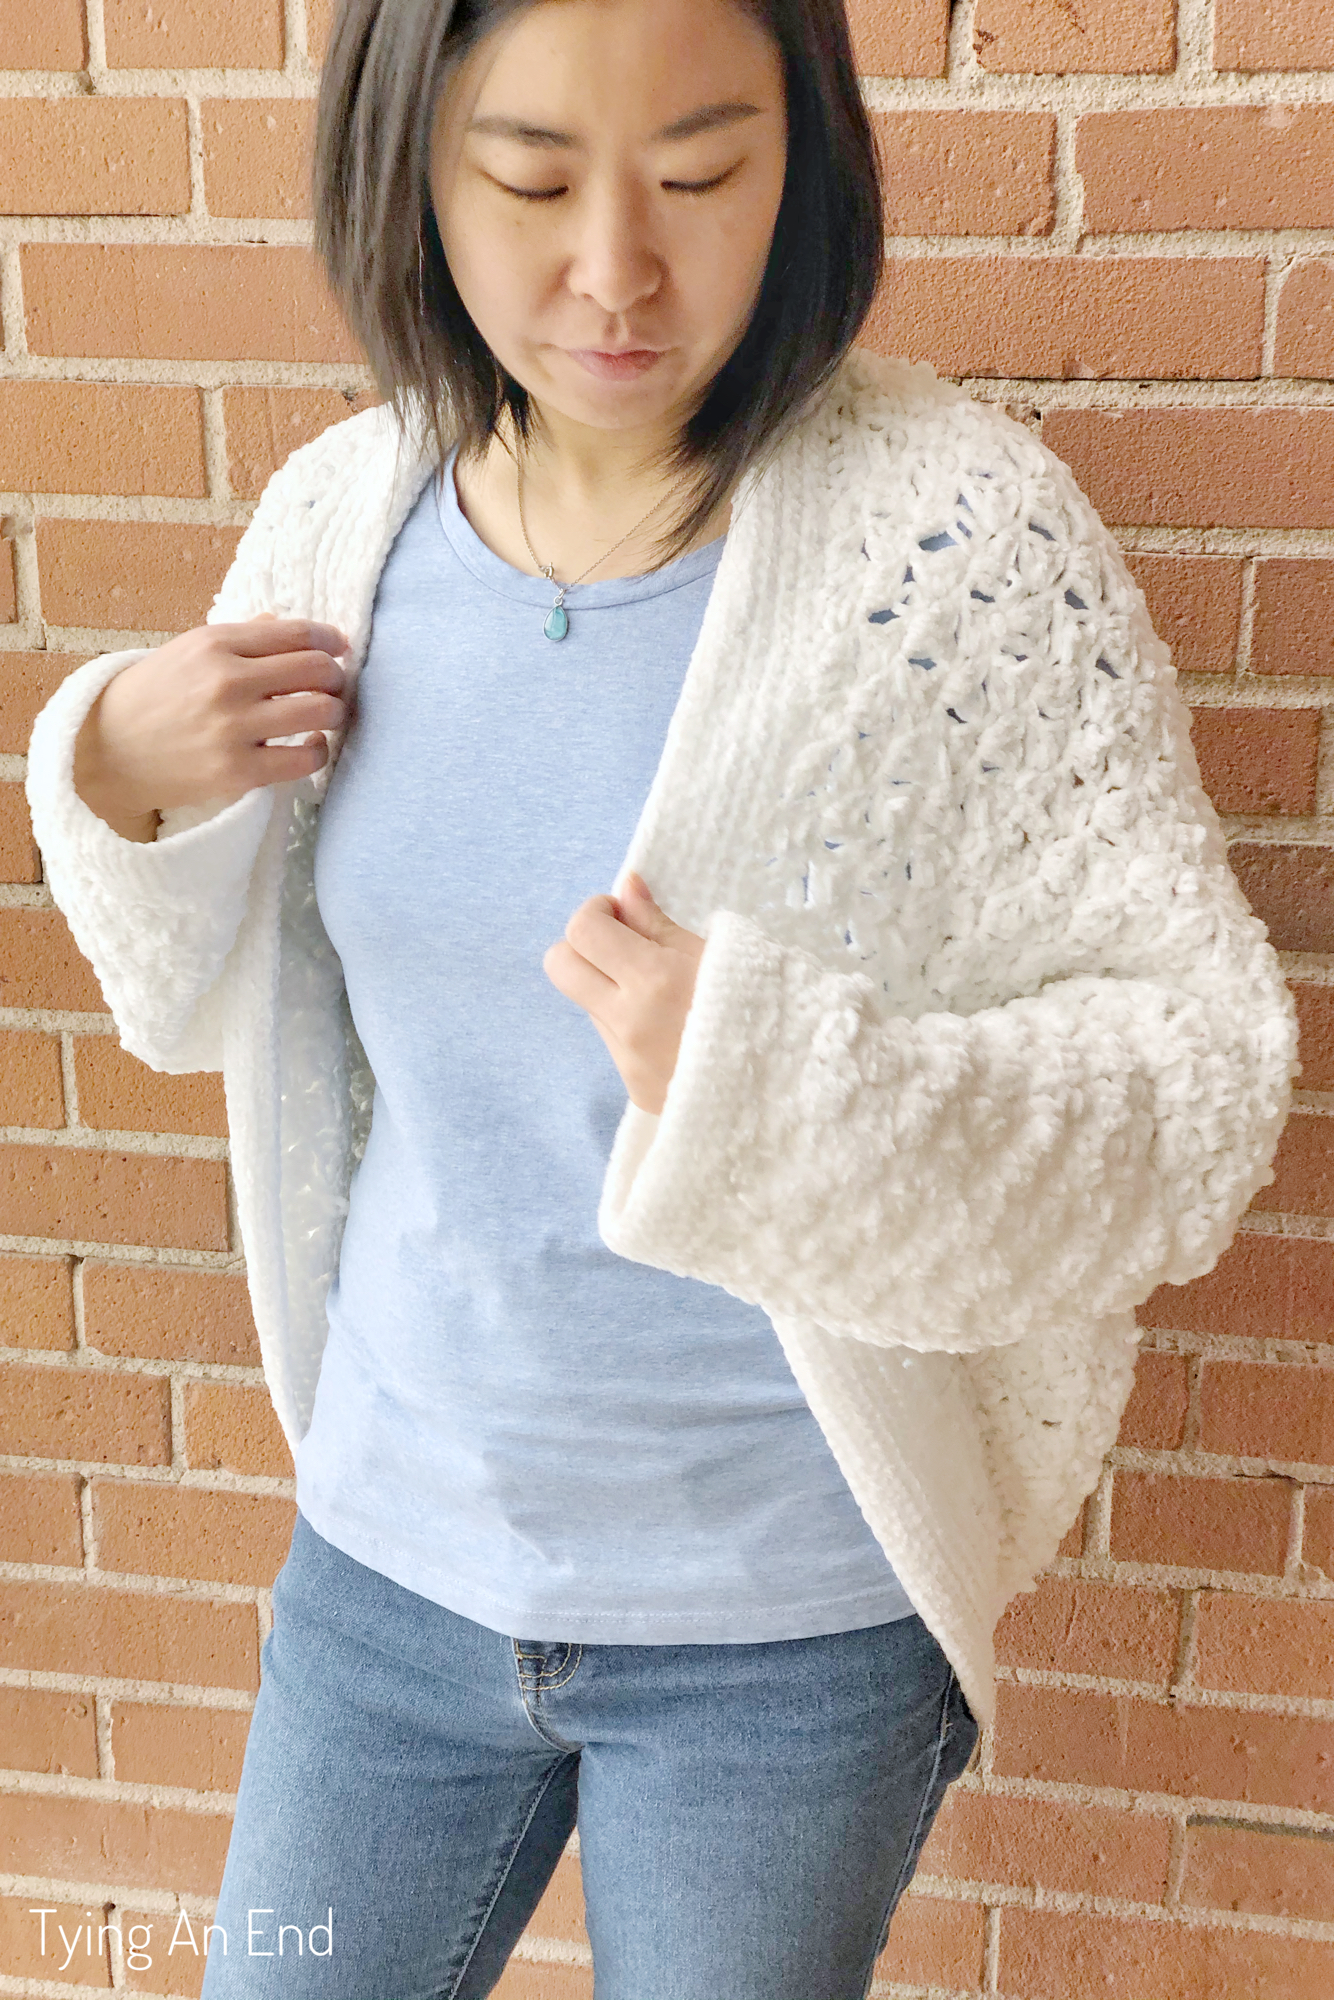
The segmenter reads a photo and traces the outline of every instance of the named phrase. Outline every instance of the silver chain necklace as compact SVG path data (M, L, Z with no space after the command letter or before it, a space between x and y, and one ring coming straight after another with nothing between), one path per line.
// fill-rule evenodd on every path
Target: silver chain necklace
M665 503L667 496L663 496L617 543L607 550L576 578L557 586L557 595L544 621L544 634L550 641L561 641L567 636L569 629L569 614L563 605L567 592L585 580L591 572L628 542ZM516 458L518 510L521 528L528 551L540 574L550 582L556 582L553 565L543 563L533 548L525 520L523 501L523 467L521 458Z

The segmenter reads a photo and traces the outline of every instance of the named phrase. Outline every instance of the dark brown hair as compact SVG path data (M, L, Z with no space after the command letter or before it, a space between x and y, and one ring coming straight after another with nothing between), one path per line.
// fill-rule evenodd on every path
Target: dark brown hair
M528 392L497 361L462 304L442 249L429 189L430 143L438 94L457 63L489 32L536 0L341 0L319 91L314 167L315 243L335 292L382 388L403 420L442 461L454 441L465 454L483 446L508 408L521 439L530 435ZM677 444L672 468L687 479L691 505L658 543L660 561L686 548L738 475L772 449L833 373L856 337L879 282L883 255L881 185L874 139L858 88L843 0L740 0L772 33L784 63L788 134L785 184L766 268L752 318L738 346L712 380Z

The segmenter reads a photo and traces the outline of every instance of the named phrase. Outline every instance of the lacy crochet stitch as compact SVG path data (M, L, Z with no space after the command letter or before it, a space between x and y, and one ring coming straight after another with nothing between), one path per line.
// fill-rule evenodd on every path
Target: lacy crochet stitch
M1297 1072L1295 1008L1271 944L1228 869L1221 827L1201 784L1172 664L1118 548L1065 467L1031 432L917 366L856 353L769 464L744 480L696 650L616 886L637 867L666 912L707 939L674 1077L660 1118L626 1104L601 1191L599 1232L617 1253L715 1284L765 1309L858 1502L985 1724L993 1709L992 1629L1007 1600L1051 1560L1115 1437L1138 1350L1134 1308L1157 1287L1209 1271L1270 1168ZM158 1069L223 1068L240 1224L266 1377L290 1444L309 1425L352 1166L365 1139L372 1084L313 897L313 839L327 775L166 818L155 845L122 842L78 801L71 780L73 737L101 685L140 654L122 652L79 668L49 702L34 728L27 789L53 895L98 973L127 1048ZM235 621L265 610L338 622L362 661L379 567L430 470L380 408L344 422L295 454L268 485L210 617Z

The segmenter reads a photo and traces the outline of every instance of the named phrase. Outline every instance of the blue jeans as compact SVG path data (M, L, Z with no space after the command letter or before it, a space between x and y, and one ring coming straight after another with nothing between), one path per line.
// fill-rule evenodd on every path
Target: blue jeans
M862 2000L897 1905L948 1785L967 1765L978 1729L944 1653L919 1616L827 1636L737 1644L599 1644L507 1637L439 1606L337 1550L298 1511L289 1555L278 1575L220 1897L207 1961L202 2000L480 2000L493 1990L577 1823L596 2000Z

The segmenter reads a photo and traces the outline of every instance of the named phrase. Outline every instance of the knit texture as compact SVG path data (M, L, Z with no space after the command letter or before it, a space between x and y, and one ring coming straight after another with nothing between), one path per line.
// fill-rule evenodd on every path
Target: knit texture
M1006 1602L1051 1560L1116 1435L1138 1348L1134 1308L1162 1282L1182 1283L1213 1268L1271 1167L1297 1072L1295 1007L1265 930L1228 869L1221 827L1201 784L1173 666L1119 550L1064 465L1028 430L915 365L856 354L777 454L743 481L710 603L653 782L614 887L637 868L668 915L707 938L675 1073L659 1117L627 1103L607 1167L597 1221L618 1254L715 1284L765 1309L858 1502L985 1724L994 1709L992 1629ZM71 786L73 737L102 684L139 654L114 654L75 671L33 729L27 791L53 894L98 973L127 1047L157 1069L223 1068L241 1229L266 1378L293 1448L310 1421L351 1169L364 1144L372 1084L312 890L313 843L327 774L166 819L156 844L124 843L82 806ZM380 408L333 427L270 481L210 616L233 621L265 610L341 623L361 664L380 566L430 469Z

